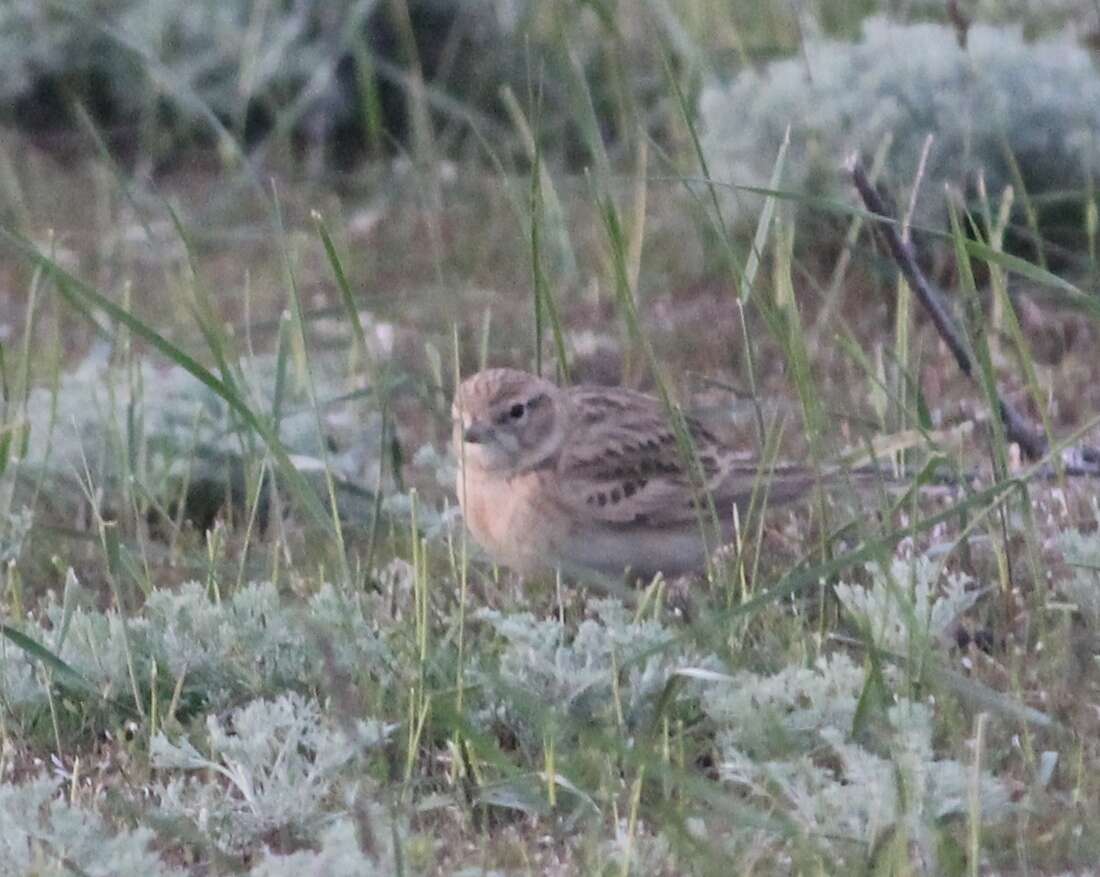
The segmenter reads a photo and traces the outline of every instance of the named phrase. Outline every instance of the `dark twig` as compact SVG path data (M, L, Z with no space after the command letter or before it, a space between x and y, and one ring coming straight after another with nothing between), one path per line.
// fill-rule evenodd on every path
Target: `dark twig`
M957 41L960 48L965 51L967 49L969 29L972 23L971 19L963 13L959 6L958 0L947 0L946 9L948 18L955 28Z
M883 196L870 181L861 162L853 156L848 165L853 181L868 210L879 217L878 229L885 241L898 268L923 305L963 373L973 378L973 360L961 332L942 295L929 282L918 264L912 244L902 239L895 219ZM1019 445L1026 458L1039 461L1051 450L1047 437L1005 398L999 391L996 399L1008 439ZM1066 450L1062 455L1069 474L1100 475L1100 449L1082 446Z

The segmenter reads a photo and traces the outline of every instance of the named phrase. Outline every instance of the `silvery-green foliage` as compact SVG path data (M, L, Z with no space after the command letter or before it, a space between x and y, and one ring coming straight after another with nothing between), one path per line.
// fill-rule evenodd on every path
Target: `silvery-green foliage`
M393 657L379 630L379 619L386 617L379 608L377 595L364 593L359 590L341 590L326 582L308 601L308 610L304 617L316 643L319 636L326 639L336 670L352 675L371 674L386 678L394 665ZM316 674L328 674L328 669L323 666L314 666L313 679L324 678Z
M325 807L341 784L341 771L356 755L383 742L392 730L377 723L360 722L354 740L327 720L316 702L288 693L273 700L256 700L235 711L224 721L212 715L207 718L207 734L200 750L185 738L172 743L162 733L153 738L150 755L155 768L209 772L219 776L225 783L208 783L202 777L173 778L161 790L161 807L169 814L186 816L225 849L241 849L272 832L287 832L292 838L307 839L330 818Z
M1056 536L1056 543L1063 553L1065 561L1071 568L1071 574L1061 579L1057 588L1076 604L1081 611L1094 623L1100 622L1100 535L1096 532L1086 533L1076 530L1067 530Z
M478 674L496 699L492 709L499 711L521 739L531 744L539 739L538 731L526 719L531 704L552 705L572 722L601 721L615 723L616 698L628 730L638 727L650 714L655 701L678 669L713 665L713 659L701 659L677 644L675 633L653 620L635 621L621 602L606 598L591 605L595 617L580 622L574 635L557 620L539 620L529 613L505 614L488 609L478 615L489 622L505 642L495 673L483 668Z
M67 604L50 601L45 610L47 625L26 624L22 632L52 651L108 698L129 702L133 695L126 643L139 686L150 678L155 660L158 674L171 685L184 676L184 692L197 692L208 710L221 710L247 695L307 687L323 690L331 683L332 669L351 674L386 674L393 660L373 620L374 610L367 596L344 593L327 583L303 606L285 602L272 583L249 583L216 603L203 585L191 581L174 590L158 589L151 592L142 614L124 621L117 612L86 608L77 587L67 592ZM0 705L13 712L46 703L46 689L29 655L0 637Z
M304 686L323 687L331 678L320 638L327 640L328 652L338 669L357 673L382 672L390 663L389 652L372 622L372 608L363 594L345 594L326 582L304 607L285 602L271 582L248 584L216 604L200 583L189 583L174 591L155 590L139 623L150 655L163 662L176 677L183 673L208 694L208 707L218 709L228 701L211 696L219 692L229 695Z
M165 664L175 677L186 673L189 680L207 690L254 691L321 685L331 676L325 660L330 656L340 670L357 673L380 672L390 663L389 653L373 621L374 610L368 597L360 593L342 592L327 582L302 606L285 600L270 581L245 585L220 602L213 602L204 586L192 581L174 591L158 590L151 594L138 629L144 633L149 654ZM327 656L322 650L322 639L327 645Z
M12 561L17 560L22 552L23 546L33 526L34 518L33 510L29 508L21 508L5 515L6 523L0 530L0 564L7 564Z
M35 96L35 89L68 87L80 100L110 114L99 122L137 125L143 120L152 122L159 137L145 137L152 149L177 148L228 130L221 147L265 132L266 121L282 135L292 129L319 140L331 126L354 124L362 111L355 75L367 72L344 69L342 62L362 52L370 53L370 70L382 85L407 86L401 32L378 0L331 0L325 3L279 3L233 0L212 4L173 3L160 0L76 0L61 4L44 4L35 0L6 0L0 6L0 109ZM518 93L523 71L514 28L534 14L508 11L510 4L489 0L416 0L406 12L435 111L468 117L472 109L480 122L492 124L489 102L498 96L494 82L510 82ZM462 60L460 76L446 60L452 51Z
M387 877L399 872L391 823L382 807L371 807L369 829L372 835L373 856L360 843L356 827L351 818L341 815L321 832L316 850L303 850L287 855L268 854L250 873L256 877L301 877L305 875L325 875L331 877Z
M300 624L291 612L286 609L276 588L269 582L248 584L220 602L212 600L205 586L197 582L188 582L176 590L156 589L148 598L141 623L149 654L158 657L174 678L186 674L193 683L221 688L231 683L234 673L264 678L274 688L299 683L305 678L310 655Z
M132 112L162 89L179 98L186 108L197 113L201 106L190 103L197 97L212 112L224 118L235 118L243 109L242 96L302 83L330 57L319 18L311 14L310 5L268 7L240 0L210 6L129 0L120 0L55 7L30 0L12 0L0 6L0 34L4 34L0 98L10 100L23 94L40 74L71 75L80 69L104 73L121 111ZM158 76L146 76L133 54L149 53ZM343 4L338 22L347 16L352 4Z
M867 568L871 576L871 584L867 587L844 583L837 584L835 592L842 605L876 646L896 653L907 654L911 648L923 648L931 641L948 639L951 627L963 613L972 607L984 591L973 587L973 578L961 572L946 573L935 560L925 556L917 556L909 560L893 558L888 571L878 564L869 564Z
M970 28L967 51L959 48L955 31L950 25L897 23L877 17L864 23L862 40L853 44L829 40L808 40L804 55L741 72L729 83L712 80L701 94L700 109L704 149L715 180L766 187L785 131L791 125L791 142L782 185L789 190L846 193L849 188L839 172L845 159L854 149L873 153L888 134L893 140L888 162L895 185L912 181L926 134L935 135L917 213L922 222L941 222L944 182L963 188L978 170L984 173L990 194L997 194L1013 180L1004 150L1006 144L1019 163L1030 193L1083 187L1100 154L1100 74L1086 50L1065 34L1029 44L1018 29L981 25Z
M149 848L155 834L148 828L115 830L89 806L76 807L69 804L58 778L40 776L17 785L0 782L0 877L24 877L31 874L47 877L68 877L75 873L98 877L113 877L117 875L148 875L152 877L183 875L182 871L168 866Z
M960 6L970 20L985 22L999 22L1011 24L1022 24L1032 33L1036 28L1047 32L1069 26L1076 26L1082 34L1088 33L1089 26L1095 27L1099 11L1094 0L968 0ZM906 5L911 14L923 17L930 15L942 18L946 10L944 0L907 0Z
M42 682L36 677L34 665L26 659L24 653L4 637L0 637L0 709L7 715L16 717L27 708L44 704L46 699Z
M24 632L43 645L52 650L66 663L80 674L104 697L131 700L131 689L127 655L127 632L142 627L143 623L126 620L115 611L105 612L79 605L69 609L51 600L46 609L49 626L28 625ZM29 657L22 653L22 661L30 661ZM45 690L39 696L45 701ZM65 639L60 639L63 630ZM143 662L142 669L147 669Z
M31 392L27 405L29 440L21 467L42 470L79 496L79 489L71 480L85 477L85 466L95 488L106 491L105 504L110 505L118 486L133 475L168 507L178 498L181 485L213 484L208 491L213 496L243 496L243 461L250 456L261 457L264 449L260 438L243 427L226 401L180 366L166 367L145 359L130 369L112 363L108 347L97 347L76 369L62 376L57 388L38 387ZM366 401L346 402L337 408L321 410L323 435L318 434L316 418L303 387L290 380L284 385L279 437L298 469L321 485L326 463L339 489L345 481L374 488L371 479L377 477L381 435L379 415ZM266 415L273 409L277 369L273 355L240 360L237 382L252 409ZM341 361L317 355L311 361L320 399L339 396L347 390ZM338 499L355 508L355 494L338 489Z
M767 809L782 814L812 841L841 856L851 851L851 842L862 844L861 857L889 830L901 830L919 848L923 862L936 861L935 825L945 816L966 812L974 778L970 767L954 759L937 759L932 745L933 715L929 706L902 699L887 710L886 729L876 729L874 750L851 739L851 722L820 723L820 711L811 705L812 716L807 722L785 718L786 723L814 729L784 756L747 752L740 744L744 735L736 723L742 719L752 721L751 712L740 716L724 710L719 717L729 724L720 736L721 774L724 779L751 793ZM983 821L990 823L1006 817L1010 802L1007 785L986 771L978 779L978 801ZM750 706L753 699L750 695L741 701ZM821 672L823 686L829 672ZM796 703L789 712L801 712ZM738 685L752 686L743 679Z
M865 671L843 653L819 657L812 667L788 666L771 676L744 672L736 673L728 683L707 685L703 695L704 708L718 726L721 745L751 752L757 757L766 758L776 751L785 751L792 745L802 745L815 738L826 728L851 728L865 681Z
M48 673L31 659L27 653L8 637L0 637L0 706L5 716L19 723L26 714L33 715L37 708L48 705L46 688ZM74 572L70 567L66 575L63 603L58 607L53 592L49 593L47 615L51 622L49 631L29 620L23 626L21 632L55 652L59 650L70 630L74 611L88 601Z
M629 830L629 821L620 818L614 825L614 834L603 843L602 850L607 864L600 873L612 873L644 876L668 873L679 873L669 842L662 834L652 834L645 826L637 825L633 834Z

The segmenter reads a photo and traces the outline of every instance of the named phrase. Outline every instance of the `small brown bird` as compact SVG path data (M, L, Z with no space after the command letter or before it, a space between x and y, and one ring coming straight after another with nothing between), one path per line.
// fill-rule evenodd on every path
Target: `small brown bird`
M457 493L469 531L494 560L523 573L558 568L573 573L593 570L609 576L634 575L647 578L661 571L669 577L703 569L718 541L705 537L709 508L701 523L701 487L713 502L724 542L732 538L733 505L744 512L756 488L773 503L801 497L816 482L813 472L801 466L763 466L738 454L693 417L683 418L697 464L692 464L661 400L628 389L592 386L561 387L527 372L498 367L476 373L460 384L453 406L455 452L458 459Z

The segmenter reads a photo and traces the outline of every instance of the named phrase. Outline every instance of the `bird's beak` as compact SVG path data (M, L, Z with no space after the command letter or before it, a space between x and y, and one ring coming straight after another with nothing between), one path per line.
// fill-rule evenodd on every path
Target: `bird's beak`
M474 444L480 444L485 442L488 438L491 432L491 427L485 424L475 422L466 428L463 433L463 439L465 443Z

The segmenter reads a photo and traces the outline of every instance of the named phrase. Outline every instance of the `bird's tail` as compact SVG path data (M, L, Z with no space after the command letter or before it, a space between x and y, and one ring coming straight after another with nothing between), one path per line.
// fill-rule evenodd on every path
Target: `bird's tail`
M746 461L745 465L737 467L727 475L725 488L717 493L723 499L731 499L743 510L754 504L758 508L767 505L782 504L800 499L819 486L831 490L848 486L860 490L881 487L891 493L911 486L916 473L899 473L885 466L869 465L855 467L829 466L818 468L789 464L770 465ZM938 480L943 485L956 484L958 479Z

